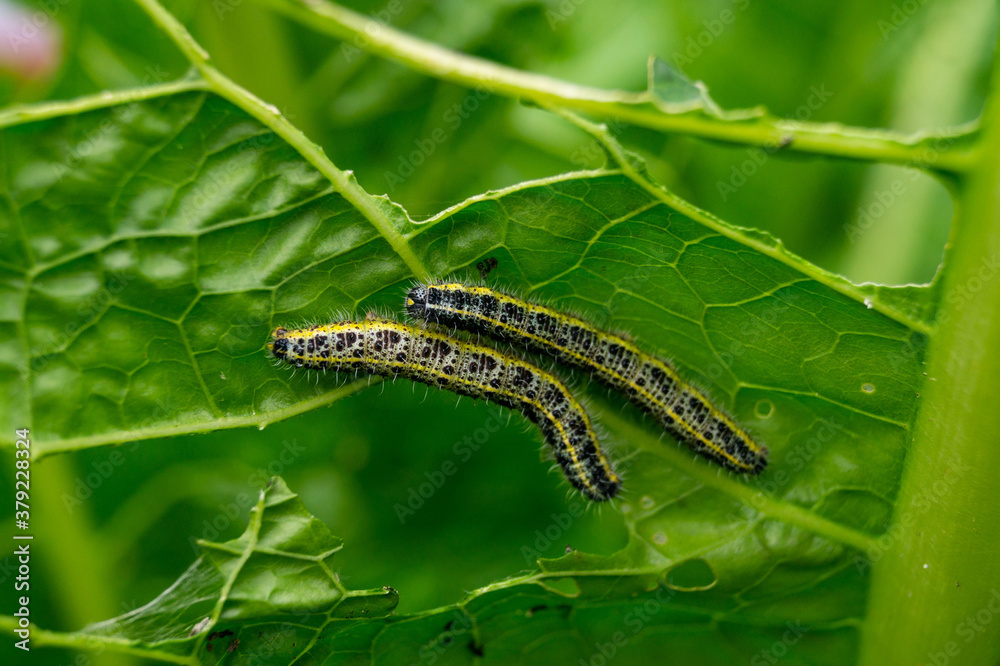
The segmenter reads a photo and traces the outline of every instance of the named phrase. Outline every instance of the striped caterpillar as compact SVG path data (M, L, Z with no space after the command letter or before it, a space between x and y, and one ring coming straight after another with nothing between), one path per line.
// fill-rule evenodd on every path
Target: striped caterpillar
M620 489L620 480L601 450L588 414L559 378L527 362L496 350L409 325L370 315L363 321L339 321L297 330L275 329L267 346L275 357L296 367L373 374L394 378L402 377L475 398L482 398L522 412L539 427L569 482L591 500L604 501L614 497Z
M727 415L698 390L681 379L670 363L645 352L623 337L599 329L580 319L490 288L453 282L438 284L421 284L409 289L405 303L407 314L415 319L474 332L555 357L559 362L590 372L602 383L625 394L631 402L655 418L664 429L696 452L731 470L756 475L766 467L768 454L767 448L756 442Z

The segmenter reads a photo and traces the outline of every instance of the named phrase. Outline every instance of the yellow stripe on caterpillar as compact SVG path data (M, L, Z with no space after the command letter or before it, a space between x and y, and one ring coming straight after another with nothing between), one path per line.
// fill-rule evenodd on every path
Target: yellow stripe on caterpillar
M622 483L602 451L587 412L559 378L523 360L487 347L456 339L414 326L370 315L364 321L339 321L296 330L276 329L267 347L275 357L296 367L382 375L388 377L403 377L474 398L482 398L523 412L528 419L537 424L569 482L591 500L604 501L616 496Z
M597 328L583 320L537 303L533 303L488 287L447 282L439 284L421 284L410 289L405 302L407 313L416 319L474 332L555 357L559 362L590 372L602 383L625 394L631 402L651 415L670 433L698 453L734 471L755 475L767 467L768 449L756 441L729 416L692 385L682 380L669 362L645 352L625 338Z

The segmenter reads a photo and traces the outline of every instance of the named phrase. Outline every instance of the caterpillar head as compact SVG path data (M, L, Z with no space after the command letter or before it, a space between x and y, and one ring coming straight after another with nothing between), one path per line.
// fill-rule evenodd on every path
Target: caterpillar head
M276 358L284 360L289 350L289 341L287 337L288 331L280 327L274 330L271 334L272 342L268 342L266 346Z
M425 320L427 317L426 309L427 299L427 287L423 285L419 285L410 289L407 294L405 301L405 307L408 316L417 320Z

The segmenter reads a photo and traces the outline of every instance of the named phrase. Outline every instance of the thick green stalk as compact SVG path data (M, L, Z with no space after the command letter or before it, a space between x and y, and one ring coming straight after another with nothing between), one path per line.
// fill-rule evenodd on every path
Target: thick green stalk
M543 75L523 71L457 52L390 27L391 17L370 18L326 0L295 2L285 0L254 0L318 31L344 41L343 48L369 52L397 62L408 68L440 79L475 88L486 88L492 93L545 105L585 112L604 119L618 119L637 126L733 143L766 147L783 146L784 150L864 160L919 165L945 172L963 173L976 158L961 142L944 141L932 151L918 140L926 136L959 137L968 127L917 135L905 135L890 131L765 117L747 121L755 114L742 112L745 122L736 122L701 113L667 113L655 107L648 92L636 93L587 87Z
M1000 659L1000 507L997 474L1000 469L1000 403L997 396L997 381L1000 376L1000 63L994 62L992 97L983 116L981 162L959 189L958 216L945 269L938 327L928 351L927 382L891 528L858 563L861 567L872 566L872 583L861 648L861 664L996 665Z

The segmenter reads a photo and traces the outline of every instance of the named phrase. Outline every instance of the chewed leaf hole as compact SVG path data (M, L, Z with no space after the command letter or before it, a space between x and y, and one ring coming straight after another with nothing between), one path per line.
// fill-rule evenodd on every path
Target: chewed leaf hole
M574 598L580 596L581 590L575 579L570 577L555 579L546 579L539 581L542 586L562 596Z
M774 405L772 401L765 399L757 401L754 410L755 414L758 418L767 419L773 415L774 411Z
M704 559L698 558L684 561L678 564L668 571L666 575L666 583L668 587L682 591L694 591L710 589L716 584L717 578L711 566Z

